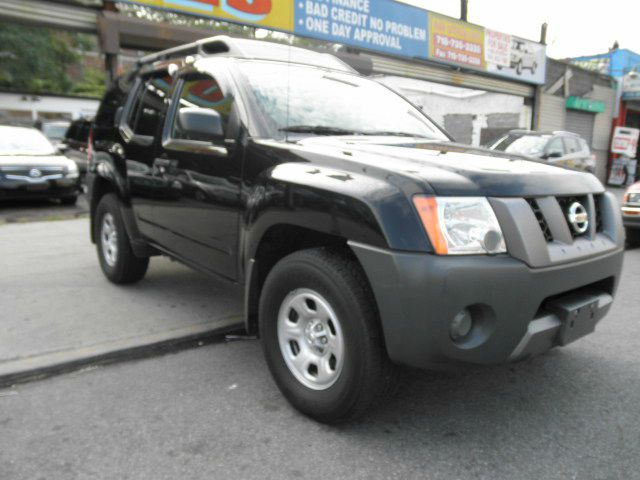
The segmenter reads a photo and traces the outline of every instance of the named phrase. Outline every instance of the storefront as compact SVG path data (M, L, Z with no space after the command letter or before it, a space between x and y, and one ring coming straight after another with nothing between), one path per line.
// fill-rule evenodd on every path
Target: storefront
M640 128L640 54L624 49L614 49L604 54L576 58L571 60L573 64L596 72L608 74L615 79L616 97L614 105L614 112L611 124L609 128L611 132L617 127ZM608 153L608 161L607 178L618 178L622 176L616 174L622 164L625 169L624 176L627 182L632 182L634 177L638 178L638 171L634 167L633 159L638 159L640 152L636 151L635 157L626 156L611 152L611 142L609 142ZM614 171L612 176L612 166Z
M563 61L548 59L547 68L547 79L541 99L537 129L545 131L569 131L578 134L586 140L596 158L596 175L602 180L606 179L611 137L611 125L615 111L616 95L615 80L606 74L582 68Z

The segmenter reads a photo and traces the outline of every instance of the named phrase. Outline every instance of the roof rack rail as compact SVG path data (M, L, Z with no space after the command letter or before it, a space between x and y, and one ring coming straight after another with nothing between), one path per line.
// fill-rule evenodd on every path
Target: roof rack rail
M145 56L138 60L137 65L141 66L160 61L164 61L191 55L209 55L219 53L229 53L235 56L244 56L243 52L233 38L228 36L221 35L203 39L198 41L165 50Z

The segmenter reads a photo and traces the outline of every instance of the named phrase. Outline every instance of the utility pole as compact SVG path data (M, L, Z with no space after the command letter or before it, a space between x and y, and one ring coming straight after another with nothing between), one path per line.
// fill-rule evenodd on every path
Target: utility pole
M467 22L468 20L468 0L461 0L461 12L460 19L463 21Z
M108 87L117 78L118 74L119 34L114 35L113 32L108 32L103 16L98 16L98 27L101 46L105 56L105 60L106 82ZM103 4L103 11L110 12L117 12L117 8L112 0L105 0Z
M546 22L541 25L540 42L541 44L546 45L547 37L547 33L548 25Z

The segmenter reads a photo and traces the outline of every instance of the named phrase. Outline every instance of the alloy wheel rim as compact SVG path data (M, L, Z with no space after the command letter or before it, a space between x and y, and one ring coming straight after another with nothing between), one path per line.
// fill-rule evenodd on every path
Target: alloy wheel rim
M343 332L338 318L328 301L318 293L309 289L298 289L289 293L281 305L278 316L277 332L280 349L286 365L297 380L305 386L314 390L325 390L331 387L339 378L344 362L345 349Z
M118 255L118 233L116 228L114 219L111 213L106 213L103 218L101 230L101 240L103 256L106 262L110 267L114 267L117 261Z

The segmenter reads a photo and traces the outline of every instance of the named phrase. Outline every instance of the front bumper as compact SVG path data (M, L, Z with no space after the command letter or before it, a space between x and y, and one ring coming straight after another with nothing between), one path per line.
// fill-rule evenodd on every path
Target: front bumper
M590 308L591 328L608 312L617 286L622 266L623 249L618 246L607 253L579 261L543 268L534 268L508 255L492 256L442 257L430 254L395 252L350 242L369 279L379 310L388 354L393 362L419 368L438 369L467 364L490 365L518 359L541 352L564 342L561 332L566 321L560 309L572 302ZM466 307L473 312L476 322L473 330L463 342L454 342L450 335L451 320Z
M52 198L60 198L72 196L78 194L80 190L80 180L78 177L74 178L63 177L55 179L31 180L14 180L0 177L0 199Z
M624 204L621 209L623 224L626 228L640 228L640 207L636 204Z

